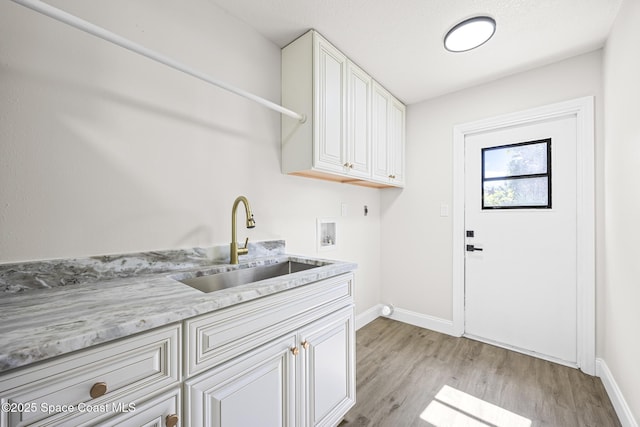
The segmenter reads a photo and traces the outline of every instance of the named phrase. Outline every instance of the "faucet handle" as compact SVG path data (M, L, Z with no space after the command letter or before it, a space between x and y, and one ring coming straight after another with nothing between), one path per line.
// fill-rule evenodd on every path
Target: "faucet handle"
M248 249L248 242L249 238L247 237L245 240L244 247L241 248L237 247L237 242L236 245L236 249L235 249L238 256L248 254L249 250Z

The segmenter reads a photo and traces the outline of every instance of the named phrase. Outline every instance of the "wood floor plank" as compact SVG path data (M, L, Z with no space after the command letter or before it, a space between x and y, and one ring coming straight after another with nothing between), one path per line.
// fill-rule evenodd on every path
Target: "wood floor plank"
M379 318L359 330L356 335L357 357L357 402L339 426L344 427L358 426L377 427L431 426L442 427L474 426L483 427L511 427L523 425L535 427L619 427L620 423L600 379L584 374L578 370L465 338L457 338L384 318Z

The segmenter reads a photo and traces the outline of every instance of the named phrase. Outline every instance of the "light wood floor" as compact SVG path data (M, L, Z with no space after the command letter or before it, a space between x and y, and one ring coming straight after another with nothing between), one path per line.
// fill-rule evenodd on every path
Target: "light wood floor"
M456 338L384 318L379 318L357 331L357 404L346 416L340 427L359 426L388 426L392 427L419 426L425 427L472 426L513 427L522 425L564 427L580 426L605 427L621 426L599 378L589 376L578 370L464 338Z

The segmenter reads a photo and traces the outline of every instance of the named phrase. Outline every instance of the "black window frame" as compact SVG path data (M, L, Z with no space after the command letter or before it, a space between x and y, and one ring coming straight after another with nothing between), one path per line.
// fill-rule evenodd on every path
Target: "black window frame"
M551 148L552 138L546 138L544 139L522 142L492 147L481 148L481 159L482 163L481 168L481 198L482 210L526 209L552 209L552 167ZM485 175L485 152L500 149L507 149L513 147L538 144L547 143L547 169L546 173L511 175L487 178ZM484 195L485 197L484 186L485 182L498 181L505 181L532 178L539 178L542 177L547 177L547 192L548 196L546 205L523 205L501 206L485 206Z

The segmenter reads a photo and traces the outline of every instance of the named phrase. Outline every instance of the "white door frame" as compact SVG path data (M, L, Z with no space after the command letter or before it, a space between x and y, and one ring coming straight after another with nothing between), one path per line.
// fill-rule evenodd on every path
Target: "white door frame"
M453 290L453 334L461 337L464 333L465 239L465 178L465 137L476 133L496 130L512 126L524 125L553 118L576 116L577 122L577 267L577 362L582 371L595 376L595 181L594 158L594 97L590 96L454 126L453 133Z

